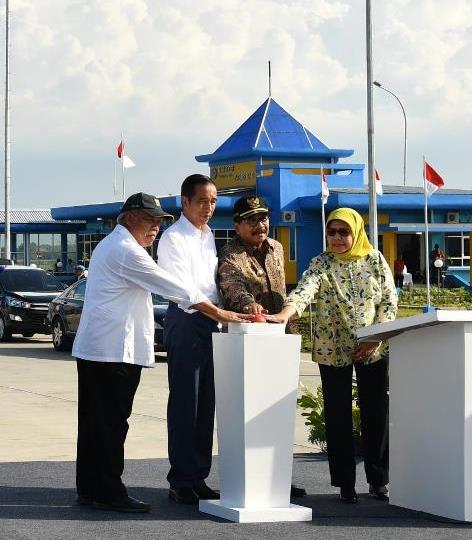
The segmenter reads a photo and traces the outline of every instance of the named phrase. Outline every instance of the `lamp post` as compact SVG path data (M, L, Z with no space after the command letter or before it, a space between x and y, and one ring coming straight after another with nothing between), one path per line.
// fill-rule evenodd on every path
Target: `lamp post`
M403 164L403 179L404 187L406 184L406 178L407 156L407 119L405 109L401 101L396 94L391 91L383 86L380 82L374 80L373 84L378 87L392 95L396 99L400 106L403 114L404 120L404 141Z

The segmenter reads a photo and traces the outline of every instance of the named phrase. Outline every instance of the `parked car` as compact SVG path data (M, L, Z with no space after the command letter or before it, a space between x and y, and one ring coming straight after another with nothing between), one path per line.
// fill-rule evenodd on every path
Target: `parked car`
M48 323L51 330L53 345L56 350L61 351L71 350L72 346L78 327L83 307L87 279L83 278L69 287L49 304L47 316ZM161 296L153 294L154 315L155 325L155 350L164 350L163 341L163 324L168 305L168 301Z
M49 303L59 295L64 289L64 285L52 275L42 269L25 266L7 265L0 267L0 342L8 339L14 334L21 334L25 337L30 337L37 333L48 333L46 319Z
M67 286L71 285L77 281L77 275L72 271L64 271L56 272L58 271L54 272L53 271L53 275L60 281Z

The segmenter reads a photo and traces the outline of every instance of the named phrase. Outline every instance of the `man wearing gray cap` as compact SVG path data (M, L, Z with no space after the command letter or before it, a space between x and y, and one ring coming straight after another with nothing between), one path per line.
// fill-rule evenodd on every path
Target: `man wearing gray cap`
M218 309L197 291L190 291L168 272L157 266L146 250L155 241L162 219L174 219L171 215L164 212L157 197L143 193L135 193L123 204L115 229L97 245L91 257L83 310L72 353L77 359L78 381L78 429L76 473L77 501L79 505L92 505L97 508L125 512L148 512L150 505L129 496L121 478L124 467L124 447L134 396L139 383L142 367L150 367L154 362L154 325L151 292L160 294L183 306L198 310L222 322L243 320L234 313Z

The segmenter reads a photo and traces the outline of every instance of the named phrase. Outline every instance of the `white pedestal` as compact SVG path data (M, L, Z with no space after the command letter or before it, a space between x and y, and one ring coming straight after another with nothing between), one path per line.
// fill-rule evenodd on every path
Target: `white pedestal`
M399 506L462 521L472 521L472 311L438 311L379 325L364 328L358 332L359 337L375 338L390 337L389 381L390 385L390 503Z
M296 400L299 376L300 336L285 335L283 326L259 323L230 326L229 334L213 334L213 340L219 456L220 488L221 501L200 501L200 511L239 522L288 521L306 521L312 518L312 509L290 504L290 490L292 471Z

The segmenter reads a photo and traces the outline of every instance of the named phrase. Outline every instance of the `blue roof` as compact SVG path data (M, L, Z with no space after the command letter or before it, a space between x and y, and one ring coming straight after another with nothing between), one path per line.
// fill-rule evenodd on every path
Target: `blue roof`
M213 162L235 158L253 156L287 157L316 158L326 160L332 158L347 157L353 154L353 150L333 149L329 148L279 105L273 98L269 97L213 154L196 156L196 160L200 162Z

